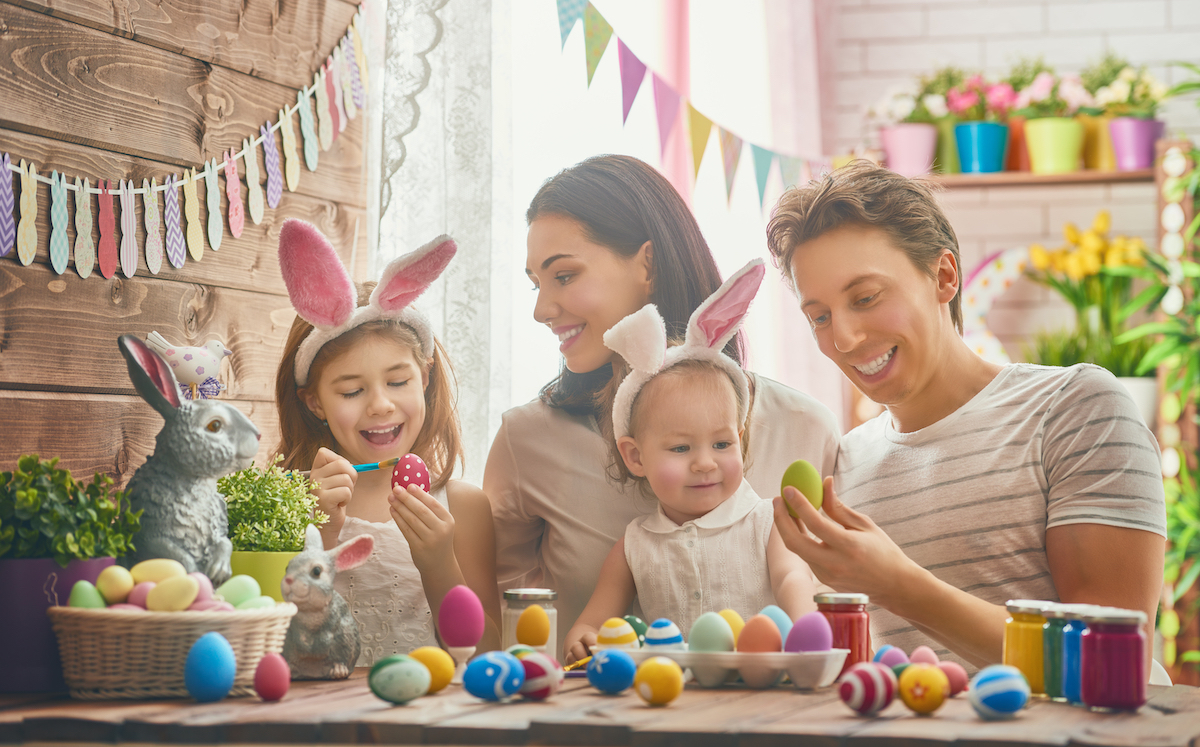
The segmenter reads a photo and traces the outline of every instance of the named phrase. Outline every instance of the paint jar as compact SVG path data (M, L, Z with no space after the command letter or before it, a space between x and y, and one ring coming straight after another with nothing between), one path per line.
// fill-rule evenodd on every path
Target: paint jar
M1006 621L1003 645L1003 664L1015 667L1024 674L1033 694L1041 694L1045 692L1044 687L1043 620L1042 611L1048 602L1036 600L1010 600L1005 604L1010 616Z
M1088 627L1081 635L1081 695L1083 703L1092 709L1115 710L1136 710L1146 703L1145 638L1142 628L1148 618L1140 611L1096 606L1082 616Z
M826 618L832 629L832 647L849 649L849 653L845 661L842 673L855 664L871 660L871 641L869 627L869 616L866 609L869 599L868 595L859 593L821 593L814 596L818 611Z
M1043 637L1043 682L1045 695L1056 700L1065 700L1063 684L1064 678L1064 646L1063 631L1067 624L1066 614L1068 605L1056 603L1051 603L1044 608L1042 615L1044 621L1042 629Z
M518 642L516 636L517 623L522 613L529 607L536 605L542 607L549 619L549 631L548 638L544 646L533 646L557 660L561 654L557 649L557 611L554 604L558 594L555 590L542 588L515 588L504 591L504 609L502 615L502 648L506 649Z
M1081 686L1081 636L1087 626L1083 619L1084 614L1093 609L1093 605L1074 604L1065 606L1066 625L1062 628L1063 650L1062 656L1063 664L1062 686L1064 698L1071 704L1082 705Z

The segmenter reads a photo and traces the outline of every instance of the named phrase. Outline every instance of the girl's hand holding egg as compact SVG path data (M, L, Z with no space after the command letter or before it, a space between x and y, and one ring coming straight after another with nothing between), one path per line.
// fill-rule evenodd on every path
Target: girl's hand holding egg
M395 485L389 498L389 507L392 518L409 544L415 566L423 575L428 569L447 568L455 562L454 547L454 519L448 509L418 486L412 485L406 489Z
M358 474L348 461L330 449L321 447L315 457L309 478L320 487L312 492L318 500L318 509L328 516L329 520L319 527L326 549L330 549L337 544L338 537L345 521L347 507L351 499Z

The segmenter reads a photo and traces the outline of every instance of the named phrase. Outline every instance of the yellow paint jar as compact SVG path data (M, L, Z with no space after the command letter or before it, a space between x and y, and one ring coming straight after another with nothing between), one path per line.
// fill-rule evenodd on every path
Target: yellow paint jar
M1023 673L1033 694L1044 694L1044 676L1043 627L1045 622L1042 612L1047 602L1035 600L1010 600L1005 604L1010 616L1006 621L1003 645L1003 664L1015 667Z

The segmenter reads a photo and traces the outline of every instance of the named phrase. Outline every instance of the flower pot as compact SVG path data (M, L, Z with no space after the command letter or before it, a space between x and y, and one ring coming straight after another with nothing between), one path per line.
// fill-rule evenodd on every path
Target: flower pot
M1081 114L1076 117L1082 124L1084 128L1083 160L1085 169L1109 172L1116 170L1116 160L1109 128L1111 117L1104 115L1097 116Z
M1149 428L1153 430L1158 407L1158 385L1155 377L1117 377L1118 382L1120 382L1136 403L1144 421Z
M955 174L960 173L960 165L954 131L956 121L952 115L940 118L936 123L938 135L936 155L934 167L937 172L944 174Z
M4 673L0 680L0 692L66 691L66 685L63 679L58 647L46 610L51 606L66 605L72 588L77 581L86 580L93 583L104 568L114 563L112 556L85 560L72 560L65 569L51 559L0 559L0 587L4 592L4 600L0 607L0 660Z
M955 125L954 133L958 148L958 156L963 173L992 173L1001 171L1004 165L1008 135L1008 129L1006 125L994 122L968 122Z
M880 133L886 159L887 168L906 177L920 176L929 173L933 163L937 139L937 130L932 124L910 123L902 123L883 128Z
M1118 117L1111 120L1109 127L1118 171L1132 171L1150 168L1154 160L1154 143L1163 133L1164 123L1158 120L1127 117Z
M1009 134L1009 143L1005 166L1005 171L1030 171L1029 155L1026 143L1024 126L1027 119L1020 116L1012 116L1008 118Z
M231 556L231 570L234 575L249 575L258 581L262 594L271 597L277 601L282 601L281 586L288 564L298 553L294 552L266 552L232 551Z
M1074 119L1055 117L1048 117L1029 120L1025 123L1026 139L1030 154L1031 170L1035 173L1048 174L1077 172L1080 166L1083 143L1083 125Z

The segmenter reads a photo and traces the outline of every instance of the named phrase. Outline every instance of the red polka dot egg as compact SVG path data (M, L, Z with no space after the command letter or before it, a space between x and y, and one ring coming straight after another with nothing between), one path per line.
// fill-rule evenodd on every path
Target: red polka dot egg
M406 488L410 485L416 485L428 493L431 483L428 469L423 460L415 454L409 453L400 459L393 469L392 476L392 485Z
M842 675L838 684L838 695L845 704L861 716L872 716L890 705L896 697L898 684L895 676L889 667L873 662L863 662L853 666Z

